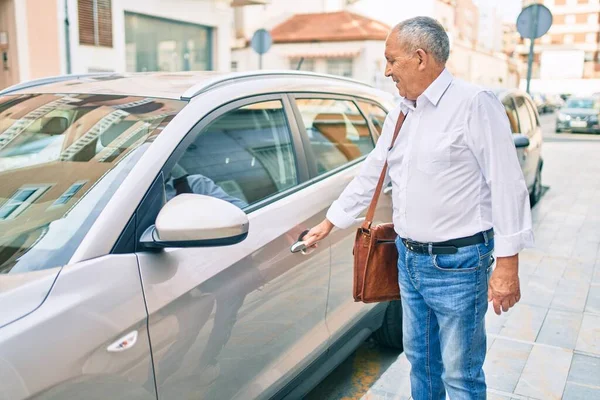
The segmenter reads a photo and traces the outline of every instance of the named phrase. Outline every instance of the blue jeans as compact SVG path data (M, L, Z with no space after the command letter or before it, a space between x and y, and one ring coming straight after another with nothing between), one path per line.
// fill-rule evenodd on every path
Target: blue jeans
M413 400L434 400L445 399L446 392L451 400L474 399L486 399L485 375L482 369L486 353L485 315L487 310L488 280L491 273L493 238L486 243L459 248L457 253L438 255L414 253L407 249L399 237L396 241L399 255L398 266L403 315L403 337L404 351L411 366L410 378Z

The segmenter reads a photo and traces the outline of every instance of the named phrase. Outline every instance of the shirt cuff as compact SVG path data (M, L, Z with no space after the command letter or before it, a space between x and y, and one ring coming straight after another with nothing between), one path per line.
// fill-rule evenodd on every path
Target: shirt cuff
M502 235L494 234L494 245L495 249L494 252L496 257L507 257L515 255L522 251L525 248L529 248L534 247L534 235L532 230L528 229L512 235Z
M340 229L345 229L350 227L359 221L344 211L338 201L334 201L326 214L326 218L335 226Z

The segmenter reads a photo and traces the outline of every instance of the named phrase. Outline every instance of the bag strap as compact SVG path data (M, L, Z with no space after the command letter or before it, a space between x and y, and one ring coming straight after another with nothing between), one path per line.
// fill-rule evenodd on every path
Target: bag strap
M367 211L366 217L361 227L366 230L370 229L371 227L379 197L382 190L383 183L384 183L388 165L386 155L386 160L377 185L372 199ZM401 112L399 116L396 124L394 133L390 147L388 148L388 152L392 149L405 119L405 114Z

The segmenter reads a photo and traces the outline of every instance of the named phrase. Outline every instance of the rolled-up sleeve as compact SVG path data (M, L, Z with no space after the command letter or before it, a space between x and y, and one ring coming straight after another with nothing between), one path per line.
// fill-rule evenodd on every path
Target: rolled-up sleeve
M489 92L482 92L474 97L467 115L466 128L466 133L467 142L475 156L491 193L492 221L494 228L495 254L499 257L511 256L517 254L525 248L534 246L534 239L528 190L518 159L511 131L504 107L494 94Z
M389 113L385 120L381 135L375 147L367 157L364 162L358 174L348 185L336 201L333 202L326 215L327 219L334 225L339 228L344 229L349 227L358 222L357 218L368 206L373 196L379 178L387 157L387 153L392 139L395 127L401 108L398 106ZM384 187L390 182L389 174L387 174Z

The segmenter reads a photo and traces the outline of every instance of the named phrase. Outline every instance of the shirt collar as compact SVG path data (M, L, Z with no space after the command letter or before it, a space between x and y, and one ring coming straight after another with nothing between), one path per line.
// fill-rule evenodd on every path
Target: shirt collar
M440 75L429 86L418 99L419 104L423 102L425 98L429 100L436 107L441 98L450 85L454 78L452 74L445 68ZM414 111L416 102L401 96L400 101L402 111L406 113L409 110Z
M445 68L444 69L434 82L424 91L422 96L424 96L436 107L441 98L444 94L450 85L453 79L453 75Z

